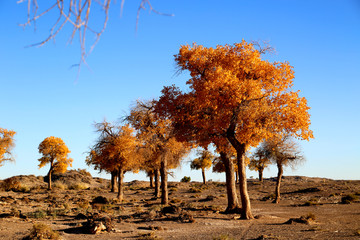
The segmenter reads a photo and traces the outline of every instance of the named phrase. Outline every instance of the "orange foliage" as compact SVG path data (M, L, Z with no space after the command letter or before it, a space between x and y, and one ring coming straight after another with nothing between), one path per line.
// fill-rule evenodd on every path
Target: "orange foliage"
M11 155L11 151L15 144L14 143L14 136L16 133L15 131L9 130L2 128L0 128L0 166L2 166L2 163L5 161L9 161L13 160Z
M194 131L184 131L182 135L190 139L195 139L204 146L215 141L222 141L221 137L225 137L231 124L234 123L236 137L240 142L249 146L255 146L263 139L284 132L290 133L300 138L308 140L313 137L309 129L310 121L306 99L299 97L298 93L291 90L294 73L291 66L286 62L282 63L278 62L272 63L261 59L261 53L255 49L253 45L244 41L233 45L218 46L214 48L206 48L200 45L184 46L180 48L179 54L175 55L175 60L180 70L189 70L191 77L187 82L190 88L190 92L184 93L178 88L174 86L164 88L158 106L158 112L163 115L170 116L174 122L185 129L188 123Z
M70 151L65 144L61 138L51 136L44 139L40 144L38 148L39 152L44 156L37 160L39 160L40 164L39 163L39 168L45 167L44 166L48 163L50 163L50 171L55 172L61 172L61 173L65 172L68 166L72 166L73 159L69 158L68 155Z
M101 134L96 144L92 147L89 155L86 160L87 164L94 165L95 169L104 170L108 172L116 171L120 169L127 171L131 170L136 171L139 167L140 163L137 156L137 142L136 138L134 134L134 129L127 125L116 127L104 121L104 122L97 125L98 130Z
M263 140L279 135L288 134L303 139L308 140L314 136L309 128L310 122L309 108L305 98L299 97L299 92L292 89L294 74L292 67L286 62L271 62L261 59L262 52L257 50L253 44L244 41L231 45L219 45L215 48L208 48L194 44L193 46L182 46L175 58L179 71L189 70L191 78L186 82L189 87L190 91L185 93L175 86L165 87L157 105L157 111L161 116L172 119L177 130L178 138L189 141L193 141L204 147L213 142L220 152L230 142L237 152L240 183L240 191L242 202L242 209L241 218L247 219L252 218L247 190L245 166L245 151L251 146L256 146Z

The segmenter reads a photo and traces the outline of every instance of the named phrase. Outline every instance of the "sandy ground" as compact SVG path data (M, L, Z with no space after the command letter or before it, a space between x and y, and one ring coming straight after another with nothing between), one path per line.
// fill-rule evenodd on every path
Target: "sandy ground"
M97 178L74 179L78 182L86 182L82 185L72 186L64 180L59 180L52 191L46 191L46 185L41 177L23 176L19 179L22 185L29 187L18 192L6 191L0 191L0 239L22 239L29 235L34 223L44 223L59 232L61 239L162 239L322 239L360 239L360 200L352 200L350 204L341 204L343 197L349 195L360 197L360 181L343 181L317 178L297 177L285 177L282 184L282 198L279 204L272 203L271 196L275 187L275 179L267 179L261 184L254 179L249 180L248 184L253 213L256 218L252 220L239 220L239 214L223 214L227 204L225 183L210 182L205 185L192 182L188 183L174 182L169 183L171 207L163 209L159 199L153 199L153 191L148 182L137 181L126 183L124 201L120 204L116 199L116 193L109 192L109 181ZM97 234L89 234L89 219L93 219L96 224L107 218L109 225L108 231L102 231ZM100 196L106 198L108 203L94 203L94 199ZM304 222L296 222L301 216L311 218ZM292 218L296 219L291 223L287 222Z

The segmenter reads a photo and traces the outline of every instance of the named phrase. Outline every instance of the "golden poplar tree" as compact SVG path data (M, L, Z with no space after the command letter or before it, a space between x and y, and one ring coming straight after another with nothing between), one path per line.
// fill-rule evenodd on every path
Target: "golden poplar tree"
M257 146L262 140L280 134L286 133L308 141L312 136L312 132L309 128L310 122L309 108L306 99L299 96L299 92L292 90L294 71L288 62L270 62L261 58L264 51L257 50L253 44L243 41L232 45L219 45L214 48L207 48L200 45L182 46L175 58L179 71L189 70L191 78L186 82L190 91L184 92L175 86L165 87L162 91L162 95L159 100L158 108L161 115L165 115L173 121L179 132L185 129L184 135L204 144L206 142L215 144L218 148L224 146L224 142L229 142L235 150L238 164L239 184L241 203L241 219L253 219L247 187L246 174L245 153L248 148ZM187 131L192 128L196 131Z
M250 160L249 165L248 164L250 170L258 171L259 177L259 181L262 182L263 182L263 172L266 167L271 163L270 160L270 155L269 157L270 152L266 150L265 143L261 143L256 149L254 153L250 156Z
M262 148L271 162L276 164L278 171L277 176L277 180L275 190L275 198L274 203L280 203L280 187L283 174L283 168L286 166L290 166L294 167L297 164L305 160L305 159L301 152L299 144L290 135L286 135L281 137L276 137L267 140L262 144Z
M134 129L127 124L123 126L115 126L105 121L96 125L97 129L100 135L97 141L91 150L86 160L88 165L94 165L95 169L104 170L111 173L115 172L117 173L118 193L117 197L121 203L123 199L123 182L125 171L136 171L141 163L137 153L137 145L138 145L136 137L134 133Z
M15 131L9 130L2 128L0 128L0 166L2 166L4 161L13 161L13 159L11 153L12 148L15 146L14 140L14 136L16 133Z
M39 160L39 168L43 167L49 163L50 167L48 174L48 190L52 189L52 180L51 182L52 173L64 173L67 169L68 166L72 166L73 159L68 157L70 151L61 138L51 136L46 138L40 143L38 148L39 152L42 156Z
M160 118L155 114L154 109L156 102L155 100L145 102L139 101L131 110L131 112L127 119L137 131L138 138L142 143L142 145L150 150L152 165L159 169L161 180L161 203L166 205L169 202L168 197L168 169L175 168L179 165L182 158L189 152L190 148L185 144L176 140L174 133L174 129L170 120L165 118Z
M197 158L196 158L191 162L190 167L191 169L195 169L197 170L201 169L203 181L203 184L206 184L206 179L205 170L211 168L213 159L214 159L214 155L208 150L207 149L203 149L198 151L198 155L201 155Z

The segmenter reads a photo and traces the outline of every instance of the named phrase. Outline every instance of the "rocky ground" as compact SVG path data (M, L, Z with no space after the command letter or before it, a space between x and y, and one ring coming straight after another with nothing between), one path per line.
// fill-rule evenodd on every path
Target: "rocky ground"
M360 239L360 181L337 180L302 177L284 177L281 190L282 198L279 204L271 203L275 186L275 179L265 179L262 184L252 178L248 182L254 220L240 220L238 214L223 214L227 204L225 183L210 182L205 185L195 182L186 183L180 182L170 182L169 186L171 206L162 206L159 199L153 199L153 191L148 182L136 181L126 183L123 202L119 203L116 198L116 193L110 193L109 181L101 178L93 178L85 171L72 171L54 177L54 190L48 191L43 177L29 176L18 176L0 182L2 186L0 193L0 239L31 239L30 235L43 231L46 226L57 231L59 239L190 239L354 239ZM56 232L52 238L57 237Z

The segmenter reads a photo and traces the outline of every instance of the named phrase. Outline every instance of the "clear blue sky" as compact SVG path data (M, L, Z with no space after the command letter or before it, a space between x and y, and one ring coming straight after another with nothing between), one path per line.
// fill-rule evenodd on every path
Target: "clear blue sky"
M86 152L95 139L93 123L104 120L114 121L129 111L129 107L137 99L157 98L163 86L175 84L183 87L188 74L174 76L175 68L173 57L181 45L195 42L210 47L219 44L232 44L243 40L266 40L276 49L277 53L268 58L278 61L289 61L295 71L294 89L299 89L308 100L315 139L301 144L307 161L295 170L285 169L285 175L300 175L344 179L360 179L360 99L360 0L273 0L253 0L195 1L191 0L167 1L151 0L152 4L158 11L175 14L174 18L161 16L145 11L141 13L137 33L135 33L137 8L140 1L126 1L123 14L120 19L120 2L112 4L108 26L96 48L87 60L90 70L83 66L78 79L76 70L69 67L79 61L80 48L77 39L71 45L67 43L70 33L67 27L55 40L42 47L23 48L28 45L41 41L47 36L55 15L38 20L36 33L32 27L23 29L17 25L26 21L26 4L16 4L16 0L0 2L0 127L17 131L14 153L16 163L7 162L0 169L0 179L23 174L46 175L49 168L38 169L38 144L48 136L61 137L72 152L73 168L86 168L94 174L84 163ZM187 163L175 173L175 181L189 175L196 180L201 180L200 171L190 171ZM99 22L103 15L94 9L92 23ZM208 173L210 178L223 181L224 175ZM127 175L124 180L143 178L143 174ZM275 169L264 172L265 177L275 176ZM87 41L91 42L93 36L89 33ZM249 172L249 176L257 176L255 172ZM38 0L40 6L44 1Z

